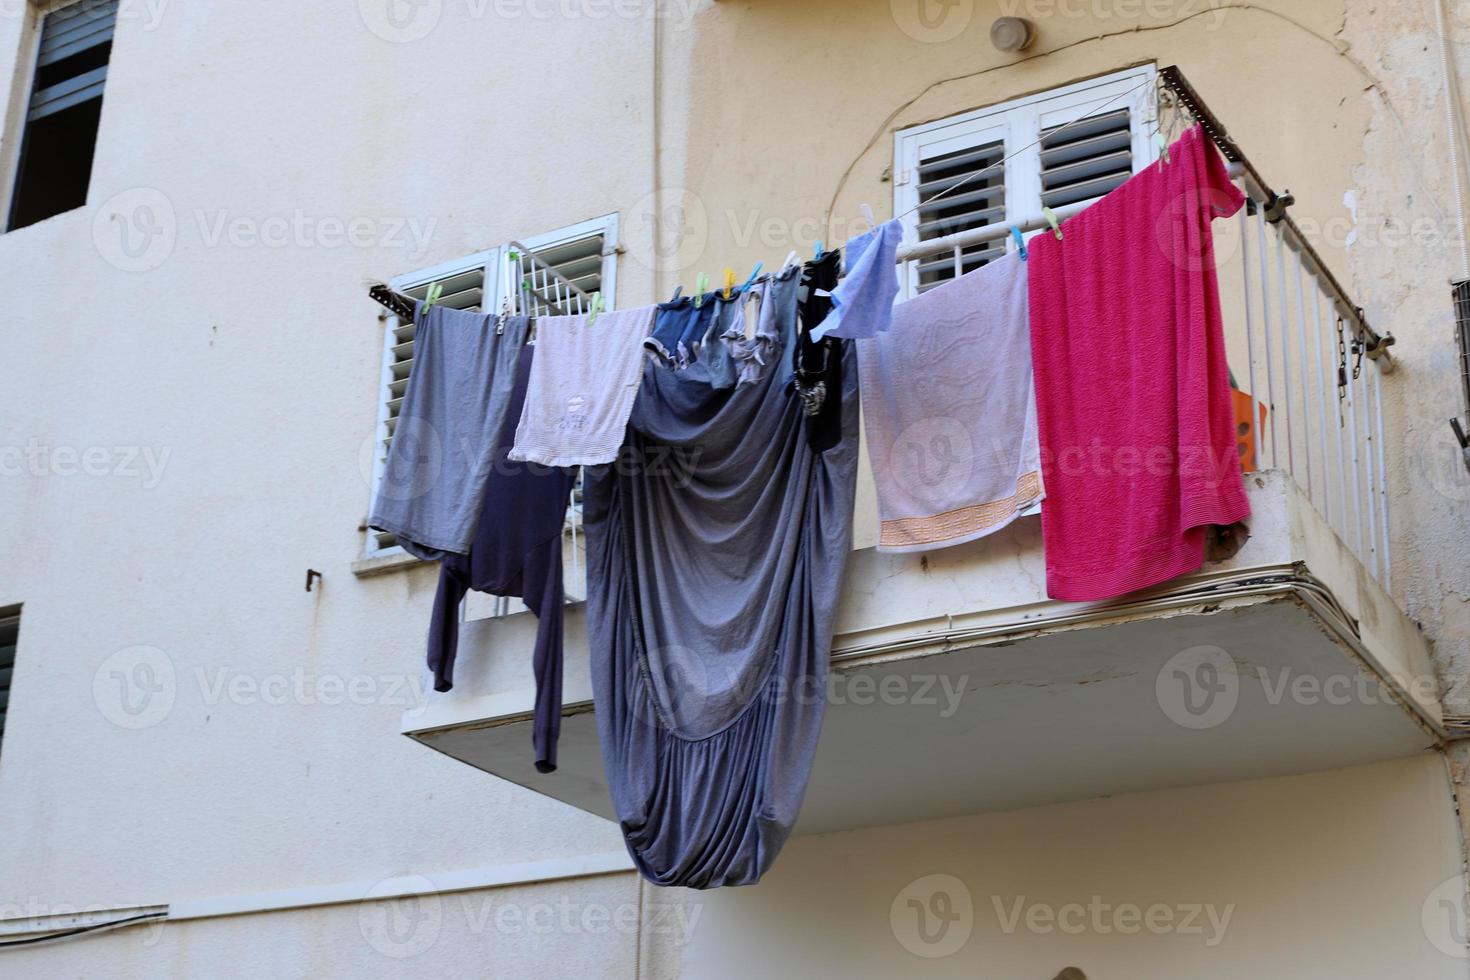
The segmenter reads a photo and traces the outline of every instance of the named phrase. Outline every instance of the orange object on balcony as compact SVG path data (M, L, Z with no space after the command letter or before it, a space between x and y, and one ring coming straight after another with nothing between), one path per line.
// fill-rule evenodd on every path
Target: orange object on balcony
M1231 393L1237 445L1237 451L1243 473L1254 472L1257 467L1257 450L1259 443L1258 434L1265 426L1267 411L1266 405L1255 401L1249 394L1233 388ZM1258 414L1256 418L1252 418L1252 405L1257 406Z

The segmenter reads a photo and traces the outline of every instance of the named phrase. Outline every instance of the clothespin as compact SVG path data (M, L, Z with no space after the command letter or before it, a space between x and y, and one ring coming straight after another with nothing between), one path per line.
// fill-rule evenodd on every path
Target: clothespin
M592 294L589 303L587 325L590 327L594 325L599 313L605 309L605 301L598 290Z
M1063 232L1060 228L1058 219L1054 211L1049 207L1044 206L1042 209L1043 214L1058 240L1062 240L1063 236Z
M1015 226L1011 226L1010 231L1011 235L1014 240L1018 254L1023 261L1028 261L1028 254L1022 234L1019 228Z
M723 299L727 301L731 299L731 294L736 282L736 271L732 268L726 267L724 271Z
M1162 132L1154 132L1154 141L1159 150L1165 164L1169 164L1171 160L1166 140Z
M822 240L817 240L815 243L814 256L814 260L820 260L824 253L823 244Z
M748 290L759 275L763 267L763 263L757 262L752 272L742 287L742 290Z
M443 293L443 286L438 281L430 284L426 292L426 296L421 308L422 314L427 314L432 307L438 303Z
M782 264L782 269L784 269L799 263L799 254L797 250L793 249L788 254Z
M864 203L860 207L861 214L868 225L869 230L876 227L876 222L873 210L869 204Z
M694 296L694 307L700 308L708 290L709 282L709 276L702 272L697 275L695 298Z

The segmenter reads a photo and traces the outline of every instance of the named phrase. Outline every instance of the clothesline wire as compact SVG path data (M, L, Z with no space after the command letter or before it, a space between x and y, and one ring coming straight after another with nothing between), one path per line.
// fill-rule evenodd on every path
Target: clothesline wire
M1062 125L1045 133L1033 142L1021 147L984 169L967 174L948 187L926 200L921 201L913 207L895 216L895 219L900 219L946 196L961 186L1002 166L1012 158L1041 143L1047 138L1058 135L1083 121L1100 113L1122 98L1134 94L1149 85L1156 83L1156 78L1150 77L1139 84L1112 97L1101 105Z

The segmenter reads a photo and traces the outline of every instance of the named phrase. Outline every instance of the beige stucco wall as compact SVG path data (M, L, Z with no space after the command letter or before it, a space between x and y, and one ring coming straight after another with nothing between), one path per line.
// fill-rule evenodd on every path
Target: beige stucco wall
M396 734L417 670L434 579L425 567L356 579L368 490L361 457L373 434L382 336L365 284L611 211L622 213L629 252L619 261L619 302L647 302L702 269L780 260L788 248L842 239L863 201L888 214L892 129L1139 62L1180 63L1270 180L1297 193L1299 215L1321 221L1396 209L1444 220L1450 208L1432 46L1420 0L1235 6L1102 4L1103 16L1038 15L1038 43L1025 60L996 55L984 33L1001 4L957 3L939 35L914 28L901 4L703 0L667 6L663 20L583 9L434 1L394 27L381 3L197 4L123 4L88 207L0 238L8 378L0 397L0 446L75 453L0 476L0 605L25 602L20 651L0 767L0 901L24 909L163 902L603 853L621 848L615 828L431 753ZM1199 875L1264 906L1289 887L1288 861L1306 878L1377 890L1350 904L1326 886L1288 893L1270 941L1234 943L1219 976L1267 972L1297 924L1346 943L1334 963L1351 975L1354 926L1382 914L1369 932L1397 954L1435 965L1407 924L1443 870L1446 800L1427 771L1407 765L1275 786L1097 805L1053 816L1062 835L1142 847L1149 826L1170 846L1099 873L1119 895L1173 887L1156 868L1199 837L1236 841L1231 860L1198 864ZM1459 409L1444 281L1453 269L1444 247L1367 245L1365 227L1354 244L1322 243L1374 321L1399 336L1400 371L1387 382L1397 564L1394 589L1454 664L1470 645L1463 577L1470 484L1444 441L1444 419ZM1019 818L989 817L939 829L873 832L881 874L815 912L794 878L821 878L849 839L795 843L769 887L711 898L695 964L769 929L772 949L807 957L849 913L860 921L890 882L929 873L936 842L991 837L966 867L1044 847ZM259 956L268 975L400 975L403 962L364 949L355 909L168 926L160 951L127 952L125 976L204 976L209 964ZM503 976L558 971L627 976L627 935L585 938L506 939ZM12 159L27 20L0 0L0 83L9 85L0 160ZM71 976L116 962L124 936L28 952L23 976ZM172 243L128 261L109 215L151 205ZM456 974L484 967L487 947L449 932L416 966ZM657 270L648 218L704 241ZM585 902L621 903L625 879L535 886ZM1136 975L1145 944L1092 944L1117 975ZM1157 824L1190 804L1200 836ZM1061 859L1037 886L1070 896ZM1328 826L1340 848L1292 849ZM171 692L133 716L143 682ZM1008 952L1021 971L1042 970L1042 952ZM748 912L763 894L790 922ZM350 222L365 222L366 245L341 241ZM308 566L326 574L317 592L301 590ZM800 921L821 911L823 926L802 941ZM1274 810L1290 811L1290 834L1269 824ZM1007 889L1031 890L1017 864ZM1247 833L1234 817L1260 810Z

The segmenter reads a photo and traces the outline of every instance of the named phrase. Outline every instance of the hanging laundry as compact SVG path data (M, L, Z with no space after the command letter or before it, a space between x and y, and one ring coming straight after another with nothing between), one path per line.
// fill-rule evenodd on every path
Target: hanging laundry
M976 539L1003 528L1042 498L1027 300L1027 265L1014 252L894 307L892 326L886 333L856 342L868 449L875 480L880 521L878 551L911 552L945 547Z
M1210 140L1195 126L1171 147L1167 161L1156 162L1065 224L1063 240L1046 231L1031 240L1029 266L1032 346L1044 480L1048 495L1042 515L1049 596L1064 600L1102 600L1159 583L1202 566L1206 525L1229 525L1249 515L1234 438L1232 408L1210 224L1213 217L1233 215L1244 203Z
M723 303L706 346L705 369L712 385L722 388L758 382L770 365L778 365L783 374L790 372L777 352L796 334L797 296L801 267L793 264L774 276L760 278L730 303ZM746 336L747 307L753 303L757 306L755 330L751 336ZM776 378L776 384L784 384L784 378Z
M639 385L643 360L642 345L655 320L655 305L628 310L603 312L589 326L588 315L541 318L536 321L536 348L525 403L509 459L553 466L593 465L612 461L616 457Z
M695 359L700 341L706 336L717 312L714 294L705 294L697 305L692 297L679 297L657 306L652 331L644 341L644 348L668 366L685 367Z
M563 526L576 471L507 460L526 395L535 349L528 346L520 354L508 409L497 443L494 467L484 497L480 521L468 556L450 555L443 560L430 626L427 658L437 692L451 690L459 637L459 605L469 589L499 596L521 597L539 621L533 657L536 686L533 735L536 768L542 773L554 771L560 722L563 663Z
M799 289L799 339L792 349L792 388L803 406L809 445L814 451L821 452L839 443L843 429L842 398L828 398L828 393L843 391L844 341L833 336L814 340L810 329L825 320L831 308L830 291L837 286L841 252L828 252L804 266Z
M795 822L812 764L825 705L825 686L833 620L850 546L857 452L855 371L847 371L848 385L830 397L848 403L841 443L820 455L806 445L801 404L782 384L787 335L758 378L718 390L692 371L674 372L648 362L620 465L587 471L585 502L589 582L588 617L596 716L611 795L630 854L642 874L656 884L705 888L753 883L770 867Z
M813 341L829 336L853 339L874 336L888 329L893 305L899 290L895 255L903 234L901 221L895 218L849 240L845 248L846 266L842 281L831 291L832 311L812 331Z
M496 447L496 439L510 400L515 367L529 330L529 319L518 316L497 321L495 316L434 306L426 313L416 304L413 364L368 523L374 529L393 533L404 550L427 561L467 552L473 539Z

